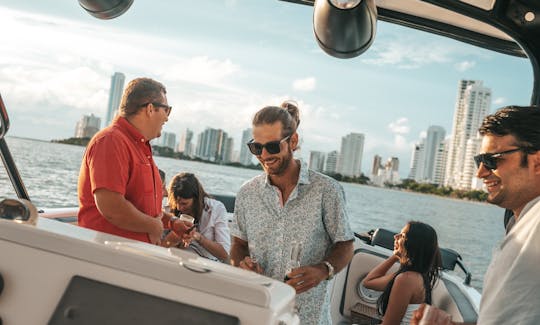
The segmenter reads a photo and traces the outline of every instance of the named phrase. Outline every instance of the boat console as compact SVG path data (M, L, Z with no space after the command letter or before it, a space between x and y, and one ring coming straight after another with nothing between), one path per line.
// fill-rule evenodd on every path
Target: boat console
M7 324L107 324L159 324L182 323L213 324L253 324L258 323L279 324L299 324L298 316L294 311L294 290L284 283L221 263L208 260L175 248L165 248L110 235L43 217L37 217L34 224L9 218L3 214L0 220L0 260L5 261L0 268L0 282L3 286L0 303L0 319Z

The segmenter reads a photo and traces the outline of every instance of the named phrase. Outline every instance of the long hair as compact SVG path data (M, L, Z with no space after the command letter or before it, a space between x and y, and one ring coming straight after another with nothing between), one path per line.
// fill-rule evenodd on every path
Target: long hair
M204 201L205 197L210 197L205 191L198 179L191 173L179 173L173 177L170 183L168 191L168 201L171 208L171 212L176 215L180 212L177 208L177 202L180 198L187 199L193 198L193 216L198 223L200 219L205 206Z
M404 244L405 254L400 260L400 267L386 287L377 302L377 308L380 315L384 315L388 306L388 302L394 281L397 275L407 271L415 271L422 275L425 292L425 302L431 304L431 292L439 277L439 273L441 266L441 259L436 232L430 225L416 221L409 221L407 224Z

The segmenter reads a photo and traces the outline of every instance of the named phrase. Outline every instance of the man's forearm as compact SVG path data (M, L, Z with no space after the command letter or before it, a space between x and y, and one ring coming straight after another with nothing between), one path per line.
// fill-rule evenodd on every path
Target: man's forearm
M95 199L98 209L107 220L117 227L130 231L139 232L149 232L149 230L156 227L154 218L140 211L130 202L125 199L121 194L115 192L100 190L95 192Z
M324 260L330 262L334 268L334 272L337 273L343 269L351 260L353 256L354 244L353 246L354 240L349 241L337 242L332 247L329 253Z

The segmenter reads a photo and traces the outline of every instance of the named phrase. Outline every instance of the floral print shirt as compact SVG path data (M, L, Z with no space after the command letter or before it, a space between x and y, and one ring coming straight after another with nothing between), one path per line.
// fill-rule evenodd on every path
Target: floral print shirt
M304 245L299 264L303 266L321 263L334 243L353 240L354 236L348 222L343 188L336 180L308 169L306 164L302 162L298 182L288 199L282 204L280 190L272 184L266 174L259 175L244 184L237 194L234 215L234 220L231 231L232 235L248 242L250 253L262 267L266 275L283 282L290 258L291 242L300 242ZM330 294L328 288L328 281L323 281L316 287L295 297L302 324L330 324Z

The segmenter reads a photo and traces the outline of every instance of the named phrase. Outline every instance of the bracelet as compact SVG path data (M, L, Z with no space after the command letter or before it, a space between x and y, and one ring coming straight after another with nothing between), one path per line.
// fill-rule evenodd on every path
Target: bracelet
M174 231L173 225L174 227L174 222L179 218L175 216L174 216L169 219L168 226L170 230Z

